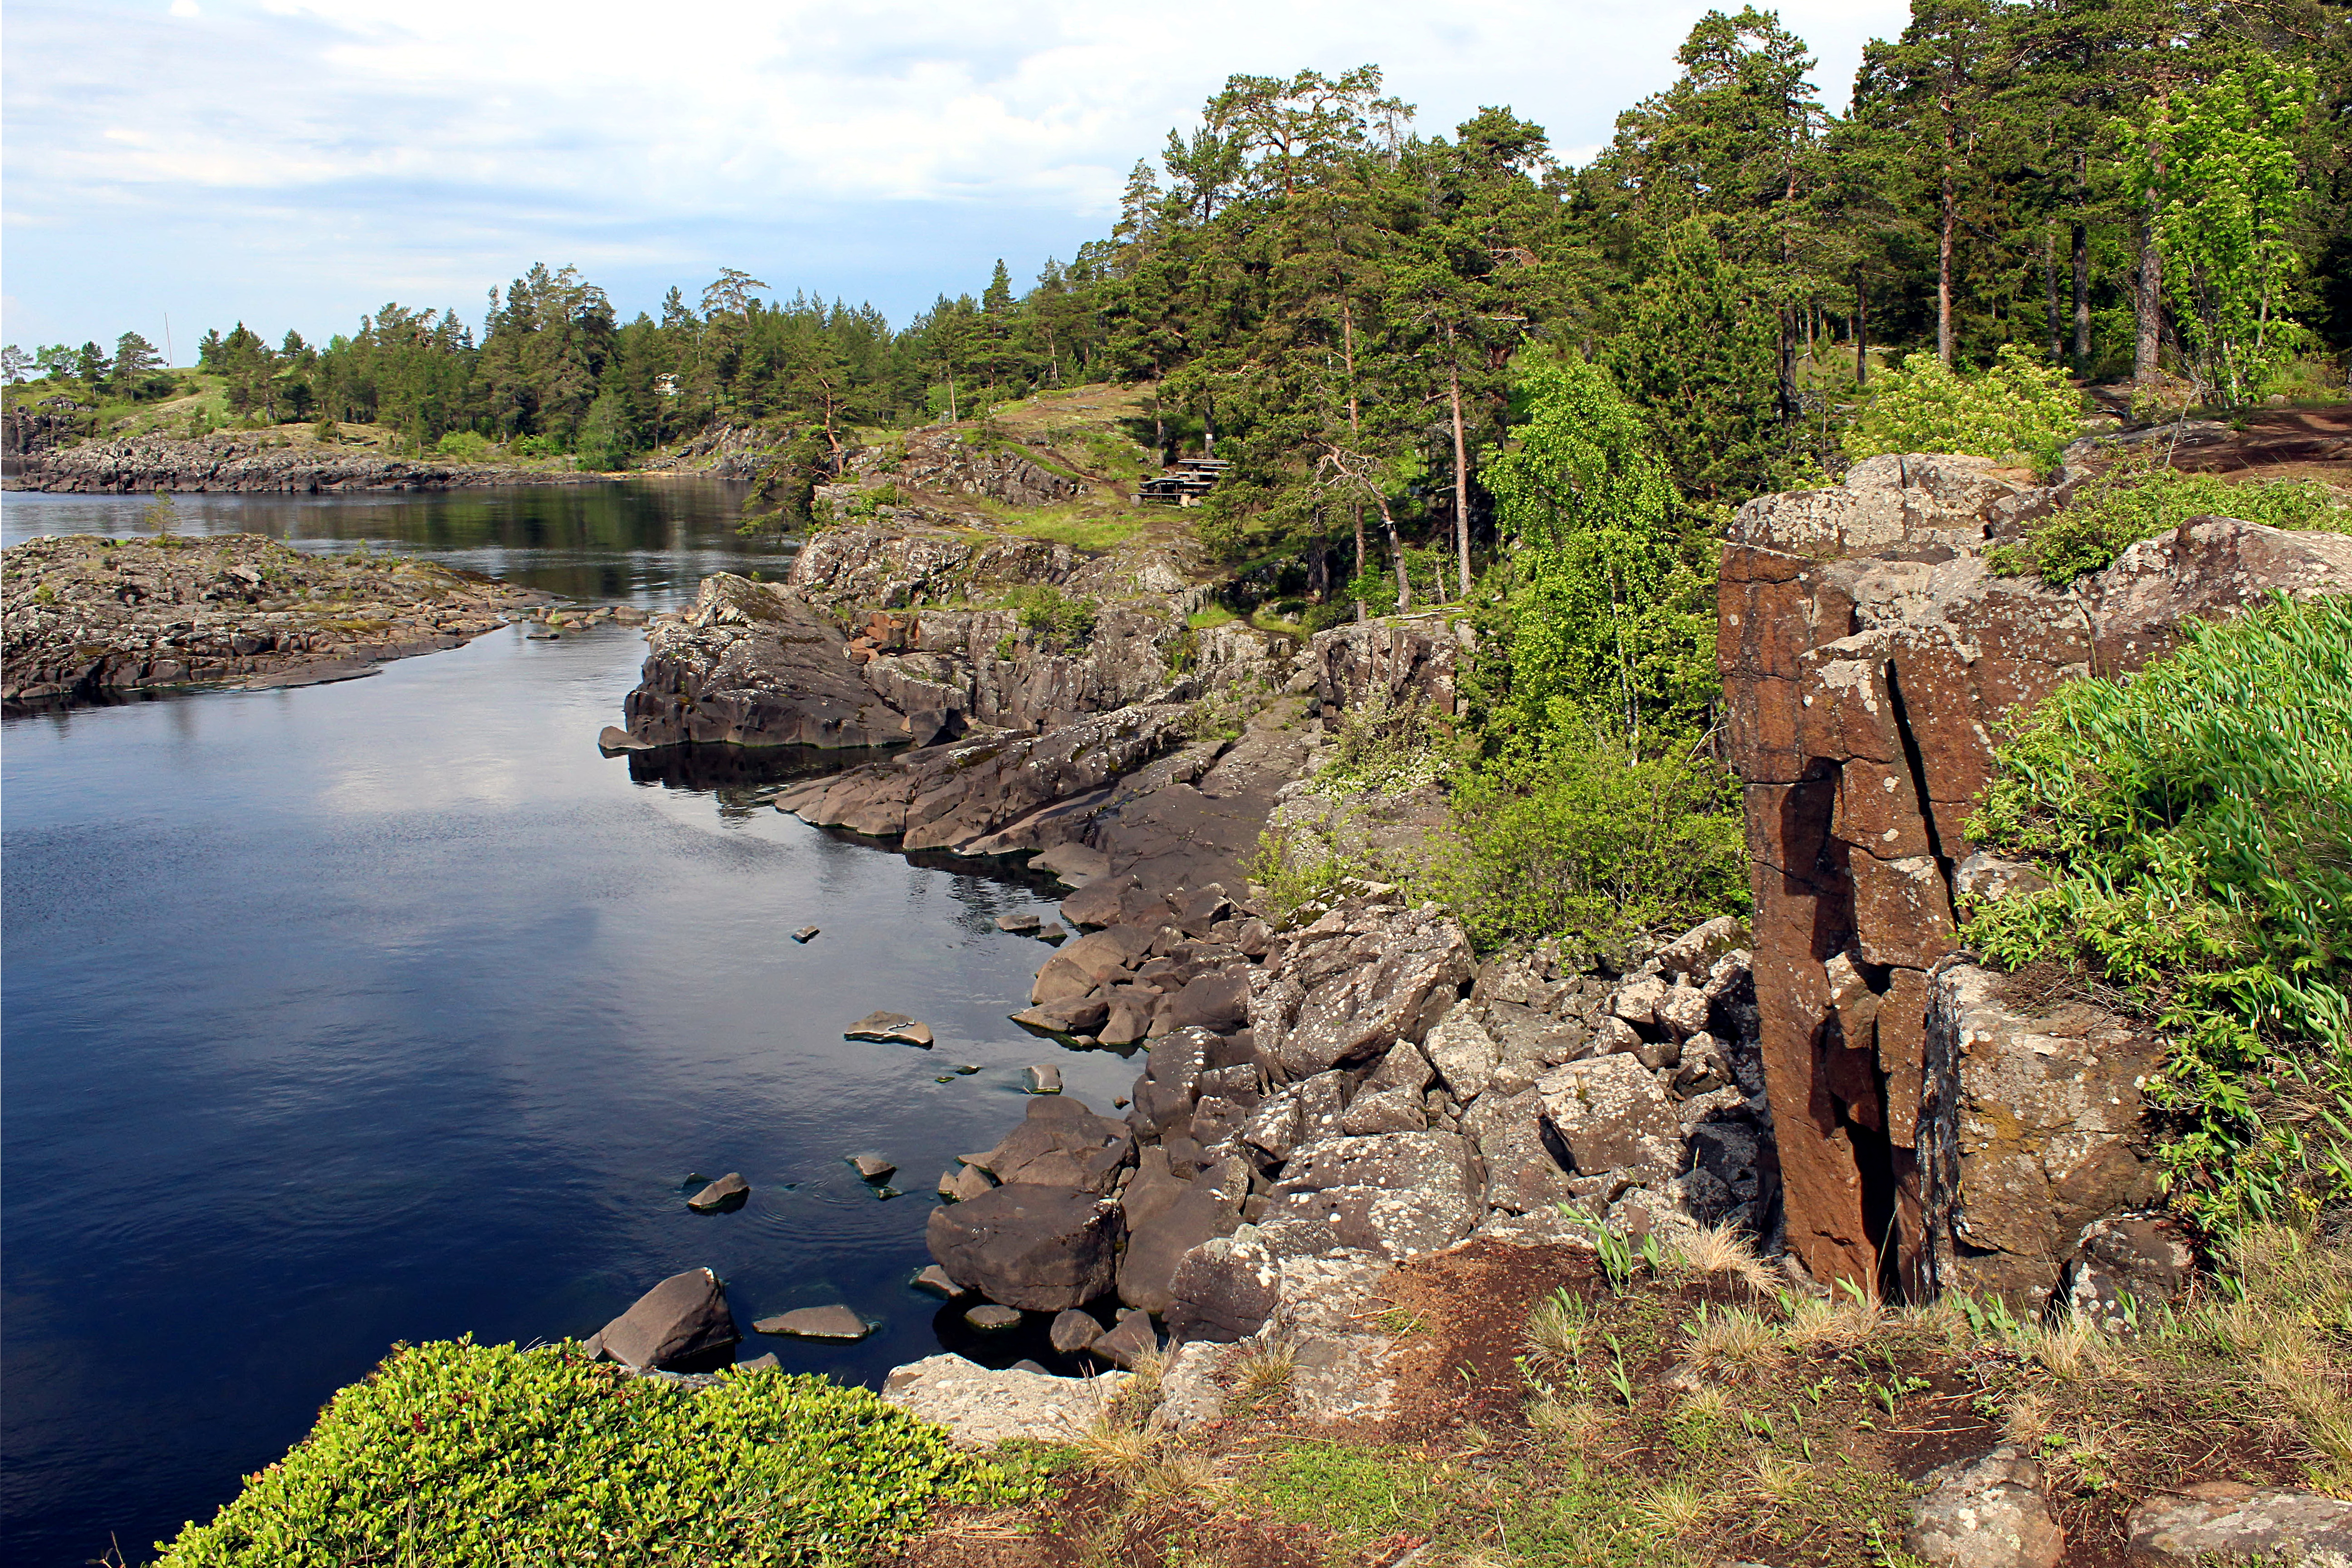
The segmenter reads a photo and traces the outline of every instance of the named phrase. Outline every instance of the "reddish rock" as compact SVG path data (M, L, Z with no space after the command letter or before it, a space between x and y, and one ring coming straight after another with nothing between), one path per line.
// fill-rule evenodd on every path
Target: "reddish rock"
M1971 853L1964 825L1991 776L1994 743L2010 718L2074 675L2126 673L2174 648L2185 620L2233 613L2277 590L2301 595L2352 589L2352 539L2204 518L2126 551L2114 565L2062 593L2033 578L1993 575L1987 549L2060 503L2062 492L2022 485L1981 458L1908 456L1866 460L1834 489L1761 497L1742 508L1731 529L1720 574L1718 650L1730 757L1743 779L1756 906L1754 969L1764 1066L1783 1166L1789 1245L1817 1277L1931 1288L1930 1242L1950 1256L1953 1237L1930 1237L1920 1169L1929 970L1955 948L1954 867ZM2053 1258L2064 1256L2086 1215L2068 1220L2049 1211Z

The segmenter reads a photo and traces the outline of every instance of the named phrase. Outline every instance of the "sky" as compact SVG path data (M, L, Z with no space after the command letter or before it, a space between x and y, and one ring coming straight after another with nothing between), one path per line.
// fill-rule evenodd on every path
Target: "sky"
M1580 163L1607 141L1618 111L1672 81L1675 47L1707 6L1678 0L4 0L0 17L0 335L26 348L141 331L184 365L201 331L243 320L274 341L290 327L319 342L387 301L456 310L479 326L488 291L538 262L578 265L627 319L679 284L692 300L722 266L743 268L779 290L875 303L898 325L940 293L979 292L1001 256L1019 284L1108 229L1124 178L1234 72L1276 75L1380 64L1426 133L1445 133L1484 104L1506 104L1549 131L1557 154ZM1793 0L1780 13L1820 58L1815 79L1832 109L1843 107L1864 41L1904 26L1898 0Z

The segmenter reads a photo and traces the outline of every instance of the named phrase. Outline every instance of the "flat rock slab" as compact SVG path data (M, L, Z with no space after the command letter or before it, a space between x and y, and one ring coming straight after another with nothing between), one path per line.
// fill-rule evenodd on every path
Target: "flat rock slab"
M856 1169L862 1179L870 1182L883 1181L895 1173L898 1168L893 1163L877 1155L859 1154L846 1157L846 1162Z
M2005 1445L1974 1459L1959 1461L1931 1471L1921 1482L1922 1491L1904 1544L1920 1558L1941 1568L2056 1568L2065 1542L2047 1506L2042 1466Z
M929 1026L904 1015L878 1010L862 1018L845 1030L845 1038L888 1043L904 1043L929 1048L934 1042L935 1036Z
M792 933L792 938L796 943L805 944L822 933L820 928L811 925L795 931Z
M1107 876L1109 870L1109 858L1100 850L1076 844L1066 844L1054 847L1035 856L1030 863L1032 868L1051 873L1068 886L1078 888Z
M879 1397L947 1428L958 1446L978 1448L1015 1438L1066 1443L1085 1430L1132 1374L1116 1372L1087 1379L1061 1378L1018 1370L991 1371L957 1355L943 1353L891 1371Z
M1023 1320L1023 1313L1017 1309L997 1304L983 1304L971 1308L962 1315L968 1326L983 1332L1000 1332L1017 1327Z
M1062 1076L1058 1068L1050 1064L1032 1065L1024 1069L1025 1087L1028 1093L1034 1095L1057 1095L1063 1092Z
M999 917L995 923L1000 931L1014 934L1034 934L1040 929L1041 920L1036 914L1024 912L1010 914Z
M1295 1346L1289 1391L1295 1418L1315 1424L1381 1420L1392 1413L1397 1381L1387 1368L1395 1343L1390 1337L1377 1334L1340 1333L1307 1336Z
M835 1304L797 1310L755 1321L753 1327L756 1333L837 1342L856 1342L871 1334L875 1327L845 1305Z
M751 1191L749 1184L740 1173L729 1173L688 1197L688 1207L699 1213L716 1213L741 1207Z
M2184 1568L2209 1558L2326 1565L2331 1568L2352 1561L2352 1503L2312 1493L2258 1489L2232 1483L2210 1483L2188 1489L2188 1496L2149 1498L2134 1510L2127 1521L2130 1547L2137 1559Z
M608 753L632 751L654 749L650 742L638 739L619 727L607 725L600 732L597 742L601 750Z

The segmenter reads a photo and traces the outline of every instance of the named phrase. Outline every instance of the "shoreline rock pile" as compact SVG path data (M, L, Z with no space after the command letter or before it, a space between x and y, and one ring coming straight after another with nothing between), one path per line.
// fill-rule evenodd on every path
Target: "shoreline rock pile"
M605 474L476 465L434 457L395 458L367 448L322 445L272 433L222 432L197 441L150 437L37 447L10 457L2 489L37 491L85 493L209 492L329 493L346 491L407 491L605 482Z

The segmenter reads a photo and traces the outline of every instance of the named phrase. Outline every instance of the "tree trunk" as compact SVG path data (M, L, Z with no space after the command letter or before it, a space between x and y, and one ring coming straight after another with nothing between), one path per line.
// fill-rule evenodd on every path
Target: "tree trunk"
M1408 614L1412 607L1412 586L1397 526L1384 498L1380 498L1377 502L1391 552L1398 586L1398 614Z
M1956 334L1953 315L1953 266L1957 216L1957 199L1950 99L1948 91L1943 100L1943 153L1938 242L1937 307L1937 353L1942 363L1950 366L1955 358Z
M1448 358L1450 411L1454 455L1455 532L1457 548L1459 589L1462 598L1466 601L1471 593L1469 520L1467 485L1468 467L1465 426L1462 408L1458 358ZM1454 346L1454 333L1450 324L1445 330L1450 352Z
M2136 324L2134 382L2143 385L2149 384L2160 371L2161 289L2161 255L2153 232L2154 220L2151 213L2144 234L2135 293Z
M2074 197L2077 214L2071 228L2073 286L2074 352L2076 374L2088 375L2091 352L2090 260L2086 224L2078 214L2087 199L2087 154L2079 149L2075 154Z
M1360 579L1365 572L1368 553L1362 506L1360 500L1353 508L1354 556L1351 582ZM1367 618L1367 607L1360 594L1355 599L1356 620L1360 623Z
M1777 397L1779 415L1784 429L1793 427L1798 419L1799 403L1795 381L1795 328L1793 317L1794 307L1785 303L1778 310Z
M2054 230L2045 226L2042 260L2045 311L2048 344L2048 356L2053 364L2064 363L2059 289L2056 268Z
M1869 304L1866 275L1858 274L1856 279L1856 309L1853 319L1853 331L1857 390L1866 388L1868 371L1868 333Z

